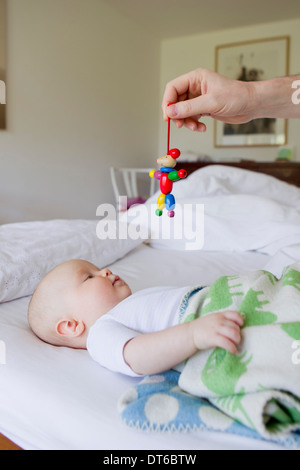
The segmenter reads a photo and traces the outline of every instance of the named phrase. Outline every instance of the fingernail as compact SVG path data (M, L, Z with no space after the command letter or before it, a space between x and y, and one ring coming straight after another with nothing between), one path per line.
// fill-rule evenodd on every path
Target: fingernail
M177 111L176 106L169 106L167 109L167 113L170 118L172 118L176 116L177 116Z

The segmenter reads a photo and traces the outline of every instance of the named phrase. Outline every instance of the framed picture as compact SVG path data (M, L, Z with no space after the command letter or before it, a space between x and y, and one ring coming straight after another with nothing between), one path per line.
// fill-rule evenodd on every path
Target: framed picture
M5 58L6 52L6 0L0 0L0 130L6 128L6 56Z
M282 76L287 76L289 72L289 36L284 36L229 44L216 47L215 60L215 70L222 75L235 79L246 81L266 80ZM281 146L286 144L287 140L287 120L283 119L263 118L259 118L243 124L229 124L219 121L215 121L215 132L214 143L215 147L239 147L262 146Z

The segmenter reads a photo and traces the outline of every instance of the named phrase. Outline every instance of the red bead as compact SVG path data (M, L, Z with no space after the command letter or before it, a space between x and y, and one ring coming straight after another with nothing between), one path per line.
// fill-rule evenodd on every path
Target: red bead
M183 169L179 169L181 170L178 170L178 176L181 178L185 178L187 175L187 171Z
M181 152L180 151L179 149L175 148L169 150L169 155L173 158L175 159L179 157Z
M161 175L160 182L160 188L162 193L164 194L168 194L172 191L173 183L168 177L168 173L164 173Z

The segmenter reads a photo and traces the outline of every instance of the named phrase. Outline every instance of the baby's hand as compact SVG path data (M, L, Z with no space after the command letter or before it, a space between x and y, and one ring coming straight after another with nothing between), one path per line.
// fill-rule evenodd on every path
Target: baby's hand
M240 343L241 339L241 334L240 329L243 325L243 318L237 311L225 311L207 315L199 318L190 323L193 330L193 339L195 347L200 350L211 349L209 348L219 347L228 351L233 354L237 354L237 349L236 345Z

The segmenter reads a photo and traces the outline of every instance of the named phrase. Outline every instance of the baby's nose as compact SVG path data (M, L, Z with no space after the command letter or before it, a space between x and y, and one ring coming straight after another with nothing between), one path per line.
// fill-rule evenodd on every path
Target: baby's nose
M102 270L101 271L102 276L107 277L113 273L108 269L106 268Z

